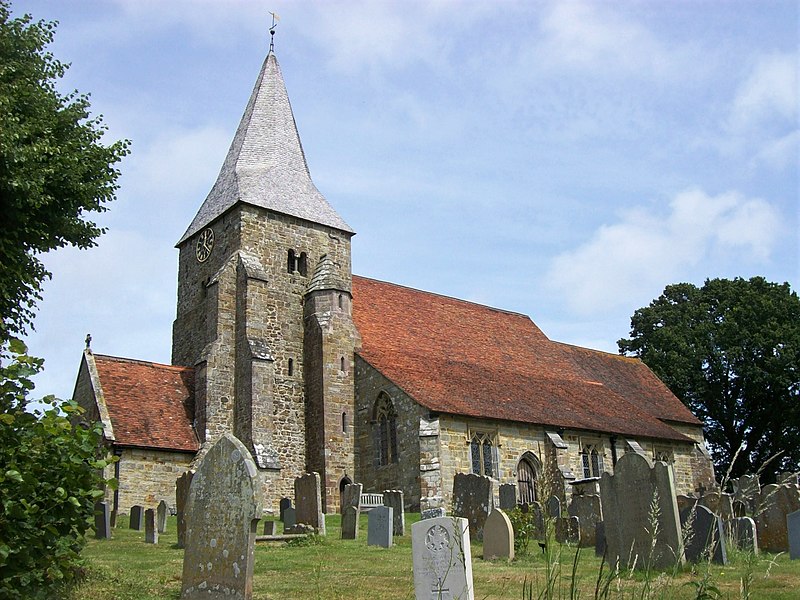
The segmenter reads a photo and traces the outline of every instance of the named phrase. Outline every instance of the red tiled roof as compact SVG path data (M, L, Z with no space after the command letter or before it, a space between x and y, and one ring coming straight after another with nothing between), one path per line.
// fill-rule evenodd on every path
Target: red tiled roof
M631 386L610 385L622 378L603 374L600 360L595 375L575 360L577 353L569 351L565 345L550 341L528 316L353 275L353 317L362 338L361 357L400 387L416 401L431 411L628 435L689 441L686 437L661 421L656 401L640 408L637 395L628 396ZM643 376L639 381L642 390L649 390L654 382Z
M104 397L111 421L116 445L148 447L196 452L199 448L198 440L192 427L194 392L194 372L192 368L173 366L94 354L94 358Z

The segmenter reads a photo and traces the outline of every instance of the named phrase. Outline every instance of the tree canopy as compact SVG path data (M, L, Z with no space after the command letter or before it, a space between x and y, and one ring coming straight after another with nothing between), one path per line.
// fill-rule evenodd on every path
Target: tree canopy
M105 130L101 116L91 117L88 97L75 91L64 95L56 87L68 67L46 50L53 39L56 23L42 21L34 22L30 14L13 19L9 0L0 0L0 213L3 219L0 240L0 339L23 332L31 325L36 302L41 299L41 283L50 275L39 258L40 254L64 246L90 247L105 230L86 218L87 214L106 210L105 203L114 198L119 170L114 167L128 152L128 142L123 140L107 145L101 143Z
M719 475L731 468L731 477L756 471L774 455L780 453L764 470L768 479L780 470L797 470L800 465L800 300L787 283L772 283L759 276L749 279L710 279L701 287L686 283L671 285L647 307L636 310L631 320L631 338L618 340L620 352L641 358L704 423L706 436Z

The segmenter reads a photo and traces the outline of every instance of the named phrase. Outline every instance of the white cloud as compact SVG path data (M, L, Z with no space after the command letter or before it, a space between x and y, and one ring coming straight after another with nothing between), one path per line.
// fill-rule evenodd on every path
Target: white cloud
M734 98L730 118L731 126L736 130L744 130L758 127L769 121L778 120L785 121L796 125L798 116L798 54L783 53L764 56L757 63L747 78L739 87Z
M758 262L767 260L782 227L777 209L762 199L748 199L735 192L711 196L697 188L679 194L671 201L667 215L641 208L625 213L619 223L601 226L588 241L576 249L562 253L552 260L547 276L549 286L564 297L573 310L585 315L596 314L636 301L642 303L656 296L665 285L686 277L690 270L702 264L705 270L720 256Z

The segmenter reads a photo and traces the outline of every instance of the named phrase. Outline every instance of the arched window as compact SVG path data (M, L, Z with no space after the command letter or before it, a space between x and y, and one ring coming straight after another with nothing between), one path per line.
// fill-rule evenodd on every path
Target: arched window
M374 462L376 466L382 466L398 462L397 431L397 417L391 400L385 392L381 392L376 400L373 411L373 436L375 455Z
M492 477L496 477L498 473L498 460L496 443L490 434L479 432L473 432L470 442L470 453L472 473Z
M583 473L583 478L600 477L603 471L603 467L602 454L599 452L596 444L584 444L581 454L581 462Z
M288 358L288 375L292 377L294 370L294 362L292 358Z
M526 452L520 460L517 467L517 475L518 499L521 504L527 503L529 504L537 500L537 482L540 462L532 453Z
M348 424L347 413L343 411L342 416L342 433L346 434L347 432Z
M287 259L287 272L292 274L296 271L297 263L295 252L293 249L289 249Z

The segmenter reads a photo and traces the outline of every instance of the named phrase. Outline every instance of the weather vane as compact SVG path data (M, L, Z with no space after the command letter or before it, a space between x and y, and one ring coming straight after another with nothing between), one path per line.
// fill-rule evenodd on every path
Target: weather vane
M280 19L279 15L274 12L269 13L272 17L272 22L271 26L269 30L271 36L270 45L270 53L274 53L274 39L275 29Z

